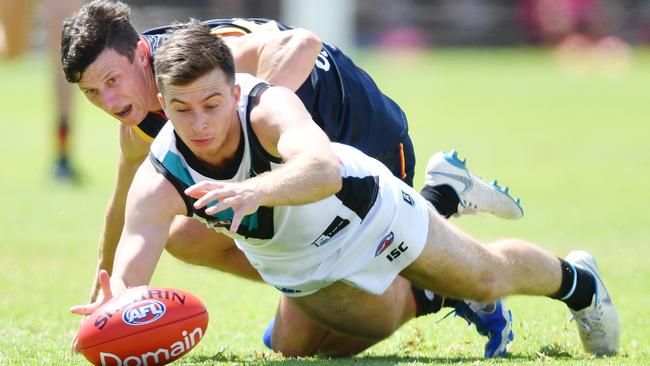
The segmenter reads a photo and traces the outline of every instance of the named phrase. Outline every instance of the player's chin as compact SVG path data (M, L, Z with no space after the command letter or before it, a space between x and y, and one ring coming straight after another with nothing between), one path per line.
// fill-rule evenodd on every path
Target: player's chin
M130 126L135 126L142 122L146 116L147 112L145 111L141 111L134 106L125 113L121 114L117 113L112 115L116 118L123 124Z

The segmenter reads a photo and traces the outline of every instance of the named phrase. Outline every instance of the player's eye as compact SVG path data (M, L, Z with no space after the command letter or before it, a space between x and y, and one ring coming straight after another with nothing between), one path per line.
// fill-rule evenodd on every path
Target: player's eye
M208 104L210 105L206 105L205 108L211 110L217 109L219 106L219 104Z
M93 97L97 95L97 89L86 89L84 92L85 95L90 98L91 97Z
M109 78L107 82L108 85L112 85L116 83L117 81L117 77L114 76L114 77Z

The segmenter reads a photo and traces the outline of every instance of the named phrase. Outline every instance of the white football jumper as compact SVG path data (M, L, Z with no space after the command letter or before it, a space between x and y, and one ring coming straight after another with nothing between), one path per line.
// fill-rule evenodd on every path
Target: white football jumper
M175 133L170 122L165 125L152 144L150 158L156 169L174 185L187 205L187 215L232 238L264 280L289 296L306 296L339 280L373 294L382 294L401 271L418 257L424 247L428 230L428 211L431 207L417 192L397 178L382 164L350 146L332 143L332 148L339 161L343 187L337 194L309 204L292 206L261 207L254 213L245 217L236 234L228 231L234 211L229 209L212 216L193 208L194 199L184 194L185 188L201 181L216 181L239 182L280 166L283 162L263 150L250 126L248 119L250 114L249 101L254 104L259 92L269 86L265 82L248 74L236 74L236 83L242 88L238 111L242 132L242 141L238 154L241 158L238 165L229 172L218 171L197 159Z

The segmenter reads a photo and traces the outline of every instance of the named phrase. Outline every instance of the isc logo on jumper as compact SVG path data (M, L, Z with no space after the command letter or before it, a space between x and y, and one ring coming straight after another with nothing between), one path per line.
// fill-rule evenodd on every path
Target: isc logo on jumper
M137 326L148 324L154 322L163 316L166 310L165 306L162 302L154 300L144 300L131 305L123 311L122 319L126 324Z

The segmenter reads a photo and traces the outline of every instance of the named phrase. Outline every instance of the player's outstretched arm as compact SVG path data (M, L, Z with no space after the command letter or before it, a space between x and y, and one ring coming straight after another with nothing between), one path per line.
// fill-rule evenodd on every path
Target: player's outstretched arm
M314 67L317 57L322 48L322 41L313 32L299 28L285 31L261 31L238 37L225 37L224 40L231 49L235 60L237 72L242 72L252 74L277 86L283 86L295 91L305 82Z
M129 191L126 204L124 229L115 254L111 284L112 290L121 289L148 284L168 240L169 230L174 217L186 213L186 205L176 189L163 175L158 173L150 161L146 160L139 168Z
M116 182L113 193L106 210L104 225L99 244L97 269L90 293L90 301L93 302L97 297L100 285L98 276L101 269L107 270L109 274L112 273L113 262L117 245L123 230L126 200L127 194L137 170L146 157L149 149L150 143L140 138L131 127L123 124L119 124L119 132L120 150L118 160L118 166Z
M149 161L145 161L138 170L129 190L125 213L125 225L116 251L109 286L107 282L108 271L102 269L98 271L98 281L103 292L101 297L94 300L91 304L72 307L73 312L82 315L88 315L112 296L118 295L128 288L148 284L167 241L169 229L175 215L185 213L185 206L184 202L174 187L162 175L158 173Z
M266 90L262 95L259 104L251 111L251 124L255 133L263 147L269 154L281 158L285 163L281 168L238 183L210 182L202 182L187 189L184 193L198 199L193 206L200 208L215 200L221 201L207 210L209 215L232 207L235 213L230 229L234 233L244 215L254 212L259 206L297 205L318 201L341 190L341 179L338 161L331 149L329 140L313 121L296 95L287 88L273 87Z

